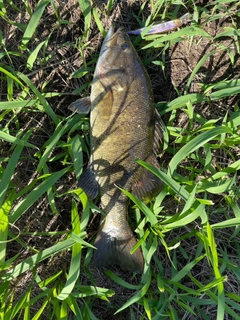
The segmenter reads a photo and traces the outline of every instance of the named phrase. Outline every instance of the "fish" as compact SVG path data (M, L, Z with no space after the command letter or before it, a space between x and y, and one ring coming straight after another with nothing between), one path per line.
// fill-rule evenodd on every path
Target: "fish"
M148 28L150 29L144 34L146 35L150 35L154 34L163 33L167 32L172 31L187 23L191 21L190 18L190 14L188 13L186 13L178 19L176 19L160 23L156 25L154 25L150 27L145 27L138 29L130 31L128 31L128 34L137 35L141 34L142 32Z
M90 142L91 154L89 164L80 177L78 184L91 200L100 195L101 208L104 213L100 223L95 242L94 263L96 267L101 268L116 264L122 268L133 272L142 273L144 269L144 258L140 246L132 254L132 249L138 243L128 223L128 197L118 187L130 192L141 200L146 201L159 193L162 187L162 181L152 173L137 163L135 159L141 159L159 168L159 164L157 158L162 131L160 117L154 105L153 94L149 77L126 31L121 27L115 31L115 27L111 26L103 42L93 77L90 97L81 98L71 104L68 109L82 113L90 112Z

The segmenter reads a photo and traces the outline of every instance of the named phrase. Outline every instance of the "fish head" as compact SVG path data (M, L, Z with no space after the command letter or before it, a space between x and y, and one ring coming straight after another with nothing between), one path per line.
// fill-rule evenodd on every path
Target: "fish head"
M118 83L118 86L122 87L129 84L133 79L135 75L135 70L136 64L139 64L138 58L136 54L133 46L129 37L125 31L123 27L121 27L115 31L115 27L111 26L103 42L98 61L96 68L94 77L101 80L103 82L111 82L111 86L114 82Z

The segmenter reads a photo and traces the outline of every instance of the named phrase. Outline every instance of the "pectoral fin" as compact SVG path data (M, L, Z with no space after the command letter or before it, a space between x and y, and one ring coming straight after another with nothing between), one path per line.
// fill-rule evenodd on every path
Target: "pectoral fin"
M90 112L91 108L91 102L90 97L84 97L86 98L81 98L75 101L69 105L68 109L69 109L74 112L76 112L82 114L88 114Z

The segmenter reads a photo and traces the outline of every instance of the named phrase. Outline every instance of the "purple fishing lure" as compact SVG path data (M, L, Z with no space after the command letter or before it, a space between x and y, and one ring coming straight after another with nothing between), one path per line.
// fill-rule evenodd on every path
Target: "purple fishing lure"
M191 14L187 13L178 19L173 20L165 22L152 26L148 32L147 31L146 35L150 35L159 33L163 33L168 32L174 30L190 21L190 15ZM128 34L137 35L141 34L147 27L144 27L142 28L136 30L130 31L129 30Z

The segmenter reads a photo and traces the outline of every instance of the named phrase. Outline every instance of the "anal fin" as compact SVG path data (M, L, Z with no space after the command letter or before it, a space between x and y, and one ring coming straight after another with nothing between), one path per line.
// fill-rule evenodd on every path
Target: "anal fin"
M80 177L78 184L79 187L83 189L83 190L87 195L90 199L94 199L97 197L99 188L98 182L96 181L94 173L90 165L82 174Z

